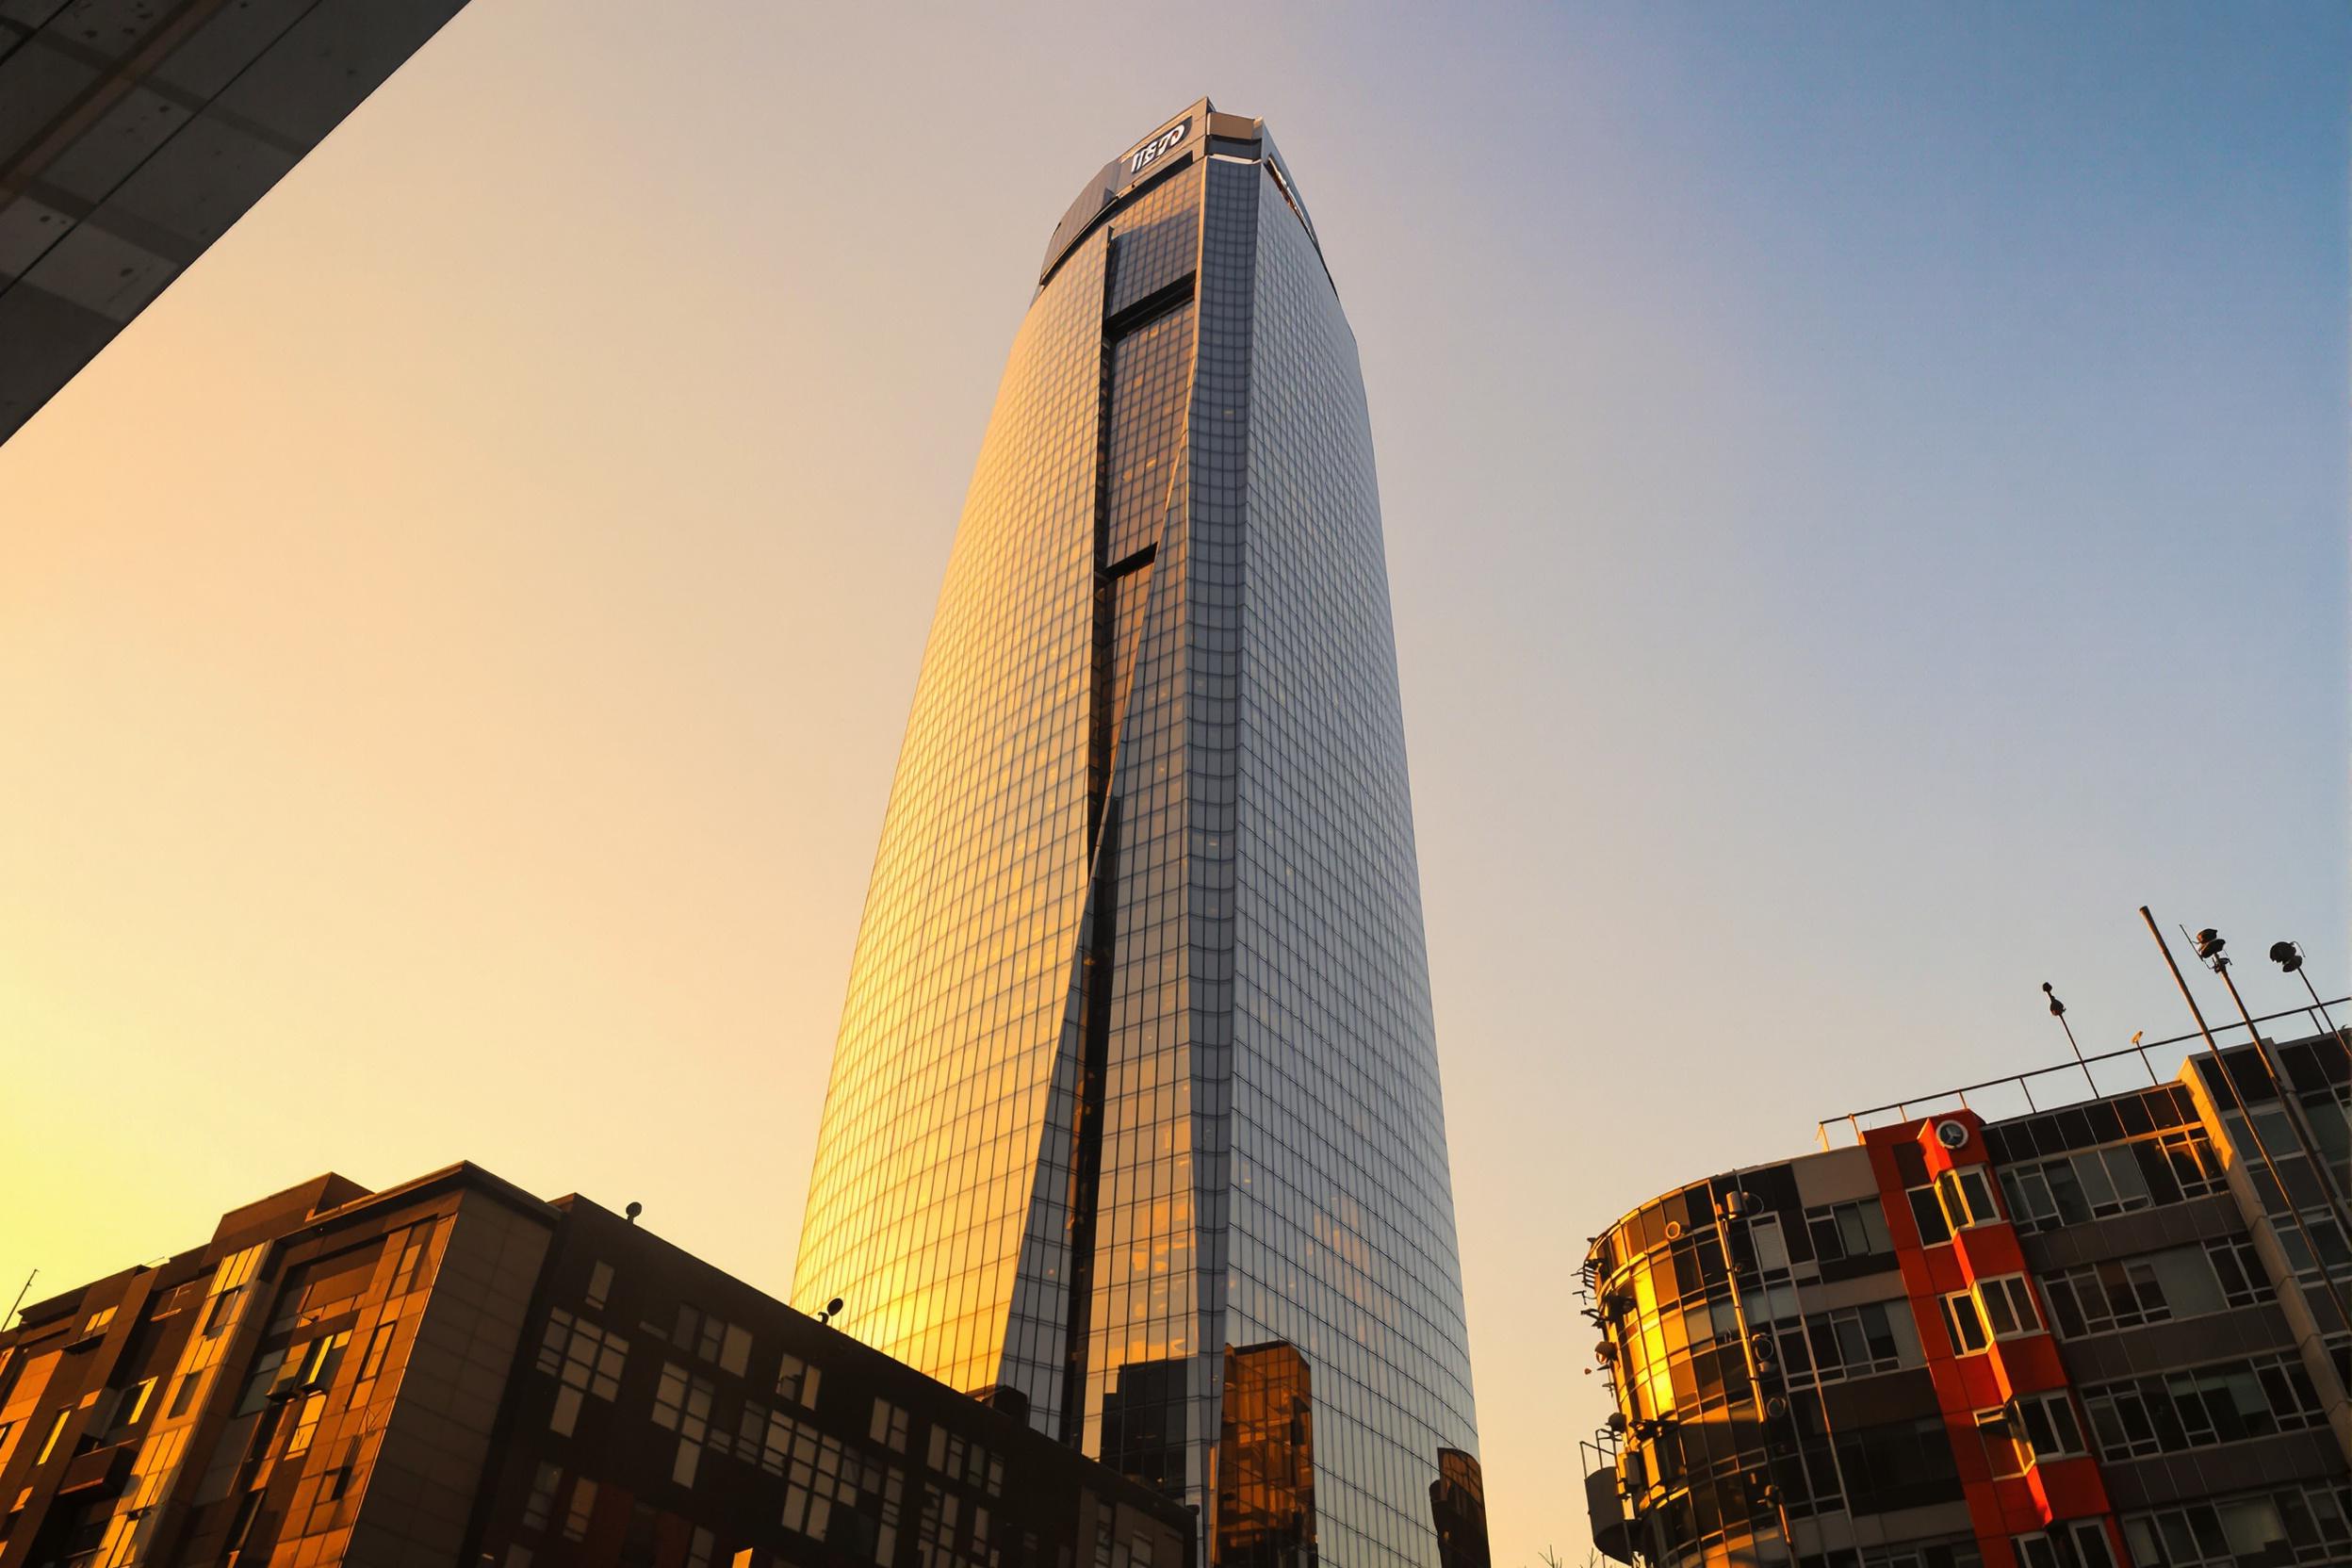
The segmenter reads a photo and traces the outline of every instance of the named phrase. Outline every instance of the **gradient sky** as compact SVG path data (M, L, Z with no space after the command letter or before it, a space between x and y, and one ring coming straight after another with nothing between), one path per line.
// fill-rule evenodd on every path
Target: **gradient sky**
M1586 1544L1575 1442L1605 1411L1573 1288L1587 1236L1661 1186L1809 1147L1818 1117L2049 1061L2064 1050L2037 989L2054 979L2091 1047L2188 1026L2134 909L2226 930L2248 955L2293 935L2331 995L2346 988L2346 156L2352 25L2342 7L1651 6L1009 9L477 0L0 453L0 1290L40 1266L36 1297L204 1239L220 1211L330 1167L380 1185L466 1157L549 1195L579 1189L778 1295L786 1290L842 986L923 639L994 389L1049 230L1091 172L1198 93L1269 121L1310 201L1362 349L1379 445L1494 1548L1506 1568ZM2287 983L2249 961L2251 1000L2284 1006Z

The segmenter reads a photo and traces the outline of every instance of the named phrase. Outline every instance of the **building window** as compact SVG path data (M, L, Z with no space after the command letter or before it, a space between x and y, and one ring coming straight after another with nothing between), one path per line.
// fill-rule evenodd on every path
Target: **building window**
M1887 1511L1959 1500L1963 1495L1951 1440L1940 1415L1851 1429L1834 1435L1837 1472L1844 1477L1848 1501L1855 1511Z
M1954 1232L1972 1227L1999 1222L2001 1217L1984 1167L1972 1165L1953 1168L1936 1177L1935 1184L1939 1203L1950 1230Z
M2019 1568L2116 1568L2104 1526L2096 1520L2080 1520L2053 1526L2050 1532L2013 1537L2013 1546Z
M2045 1331L2029 1284L2022 1275L2009 1275L1979 1281L1974 1289L1983 1308L1984 1320L1995 1340L2013 1338Z
M2220 1286L2226 1307L2250 1306L2274 1295L2268 1276L2250 1240L2241 1236L2206 1241L2204 1248Z
M1906 1187L1906 1197L1923 1246L1935 1245L1950 1240L1951 1232L1936 1189L1932 1184Z
M217 1338L227 1327L236 1304L243 1290L244 1286L233 1286L215 1295L208 1304L202 1332L204 1338Z
M2103 1524L2096 1520L2080 1520L2064 1526L2064 1536L2071 1546L2075 1562L2082 1568L2115 1568L2110 1539Z
M992 1497L1001 1496L1004 1464L984 1446L951 1432L935 1421L930 1428L926 1458L929 1469L938 1474Z
M2043 1284L2060 1331L2069 1337L2196 1316L2253 1303L2271 1295L2268 1281L2247 1241L2230 1238L2080 1266L2050 1276Z
M1887 1546L1865 1547L1860 1551L1860 1568L1982 1568L1982 1558L1973 1536L1932 1540Z
M2303 1211L2301 1228L2292 1220L2273 1223L2275 1231L2291 1270L2302 1283L2319 1283L2322 1278L2321 1265L2324 1261L2328 1274L2341 1279L2352 1273L2352 1249L2328 1208L2321 1206ZM2303 1230L2308 1229L2311 1239L2307 1242ZM2318 1260L2313 1258L2313 1245L2318 1250Z
M1975 1298L1970 1293L1963 1292L1942 1297L1944 1317L1954 1355L1963 1356L1984 1350L1989 1342Z
M300 1381L304 1388L322 1389L330 1385L350 1340L350 1331L342 1331L315 1342L303 1365Z
M1849 1258L1892 1254L1893 1247L1880 1203L1873 1199L1807 1208L1804 1214L1818 1263L1834 1263Z
M589 1307L600 1310L606 1306L613 1278L613 1270L610 1262L598 1261L593 1266L585 1293L585 1302Z
M2000 1177L2019 1231L2029 1233L2099 1219L2222 1191L2226 1184L2217 1154L2200 1128L2179 1128L2152 1136L2004 1168Z
M424 1281L426 1257L434 1224L429 1220L411 1227L402 1237L400 1255L387 1292L387 1297L397 1297L409 1293Z
M2005 1408L1997 1407L1975 1412L1973 1418L1985 1452L1990 1475L1997 1479L2023 1475L2030 1462L2030 1453L2016 1428L2011 1413Z
M244 1546L264 1495L262 1489L247 1491L240 1499L223 1542L227 1547L234 1548Z
M106 1329L116 1316L118 1307L108 1306L91 1314L85 1321L82 1331L84 1335L98 1333Z
M2322 1425L2324 1420L2316 1392L2299 1359L2290 1351L2095 1385L2082 1390L2083 1404L2101 1458L2110 1462L2179 1451Z
M139 1422L146 1411L158 1380L150 1376L127 1388L118 1405L113 1426L118 1432L127 1429ZM6 1433L0 1433L0 1440L4 1440Z
M894 1557L901 1512L903 1482L901 1470L868 1460L832 1436L811 1433L815 1440L804 1446L796 1443L780 1521L787 1529L823 1541L834 1549L887 1565Z
M354 1403L361 1402L360 1391L379 1377L397 1331L397 1322L387 1322L379 1325L372 1332L365 1350L354 1388Z
M778 1396L806 1410L814 1410L821 1376L821 1368L806 1363L787 1351L782 1358L776 1391Z
M72 1407L58 1410L35 1462L37 1465L46 1463L57 1446L61 1436L72 1413Z
M302 1454L310 1447L323 1412L325 1397L323 1392L313 1392L305 1396L285 1450L286 1456L289 1458Z
M2024 1437L2029 1462L2082 1456L2087 1453L2070 1396L2064 1390L2017 1396L2012 1403L2013 1419Z
M563 1469L552 1463L543 1462L538 1465L531 1490L526 1500L520 1524L526 1528L536 1530L545 1528L552 1516L554 1502L563 1479Z
M1768 1278L1786 1279L1790 1266L1787 1241L1782 1233L1780 1217L1777 1213L1767 1213L1750 1221L1746 1230L1759 1273Z
M277 1384L287 1352L281 1349L262 1353L254 1361L246 1384L233 1413L239 1416L252 1414L261 1410Z
M167 1413L169 1417L177 1418L188 1413L193 1405L203 1376L202 1372L190 1372L180 1376L174 1387L172 1402Z
M726 1325L723 1321L708 1315L693 1303L681 1303L678 1309L673 1343L683 1353L707 1361L717 1361L723 1343Z
M2352 1559L2352 1481L2323 1480L2167 1507L2126 1516L2121 1523L2134 1568L2237 1568L2246 1564L2334 1565Z
M583 1399L588 1396L609 1401L616 1397L629 1346L626 1339L559 1308L551 1310L535 1367L557 1377L560 1384L550 1416L550 1429L561 1435L571 1435Z
M874 1400L870 1424L870 1438L904 1454L907 1446L909 1427L909 1414L907 1411L879 1397Z
M1803 1369L1808 1359L1817 1381L1827 1382L1922 1364L1923 1360L1907 1302L1870 1302L1805 1316L1800 1324L1782 1327L1778 1336L1782 1359L1791 1371Z
M776 1476L784 1475L794 1438L801 1429L792 1419L754 1400L745 1399L734 1450L737 1458L746 1464L757 1464Z
M674 1364L664 1363L650 1418L656 1425L679 1433L679 1444L673 1463L673 1480L690 1488L694 1482L703 1446L709 1434L714 1396L713 1384Z
M564 1539L574 1542L584 1541L592 1517L596 1494L596 1487L593 1481L583 1477L575 1480L568 1509L562 1531Z
M704 1313L692 1303L680 1303L674 1343L680 1351L718 1364L730 1375L741 1377L747 1371L752 1343L748 1331Z

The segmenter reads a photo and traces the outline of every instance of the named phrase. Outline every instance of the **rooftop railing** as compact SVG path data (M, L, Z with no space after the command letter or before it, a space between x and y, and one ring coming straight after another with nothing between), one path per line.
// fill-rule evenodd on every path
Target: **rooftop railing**
M2192 1045L2201 1050L2204 1036L2195 1031L2149 1043L2137 1040L2125 1047L1837 1116L1817 1123L1817 1141L1823 1151L1833 1147L1831 1129L1845 1128L1857 1145L1870 1127L1900 1124L1956 1107L1972 1111L1988 1122L2083 1102L2164 1083L2148 1055ZM2309 1018L2316 1037L2332 1033L2322 1024L2320 1009L2341 1006L2352 996L2281 1010L2254 1019L2257 1027L2285 1018ZM2224 1048L2253 1043L2254 1035L2243 1021L2213 1024L2213 1039ZM2098 1070L2104 1068L2110 1080L2124 1080L2101 1086ZM2034 1086L2044 1079L2042 1090L2037 1098Z

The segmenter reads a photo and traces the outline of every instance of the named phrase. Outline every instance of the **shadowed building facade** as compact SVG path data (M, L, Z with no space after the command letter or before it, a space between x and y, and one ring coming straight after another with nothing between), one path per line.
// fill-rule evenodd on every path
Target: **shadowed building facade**
M32 1304L0 1339L0 1568L187 1568L272 1563L335 1568L462 1564L481 1568L1176 1568L1192 1555L1193 1521L1184 1507L1035 1432L1015 1408L991 1408L901 1365L648 1233L578 1196L543 1201L476 1167L457 1166L380 1193L330 1174L223 1216L210 1242Z
M1296 1357L1305 1512L1266 1497L1263 1443L1245 1491L1306 1553L1350 1565L1438 1563L1429 1499L1443 1450L1475 1454L1475 1424L1377 483L1357 351L1297 183L1261 122L1200 101L1102 168L1056 227L1003 380L952 553L882 833L839 1037L796 1273L796 1303L846 1298L845 1329L955 1386L1017 1388L1040 1428L1199 1506L1212 1545L1242 1430L1222 1410L1238 1375L1261 1399L1267 1360L1236 1368L1231 1346Z
M0 443L8 437L465 4L465 0L12 0L0 7Z

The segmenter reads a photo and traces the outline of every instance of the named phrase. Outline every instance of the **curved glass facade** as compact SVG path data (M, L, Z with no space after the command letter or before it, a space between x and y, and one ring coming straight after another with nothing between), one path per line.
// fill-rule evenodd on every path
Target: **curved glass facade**
M1476 1453L1475 1425L1370 425L1353 343L1298 191L1261 123L1200 102L1106 167L1057 228L984 441L919 682L852 971L795 1279L796 1304L844 1298L846 1330L956 1386L1017 1389L1039 1427L1202 1508L1204 1542L1218 1542L1221 1497L1285 1520L1286 1560L1437 1564L1429 1499L1444 1450ZM1227 1418L1239 1345L1255 1364L1288 1364L1313 1459L1266 1467L1261 1421ZM1265 1474L1313 1476L1303 1497L1266 1497Z

